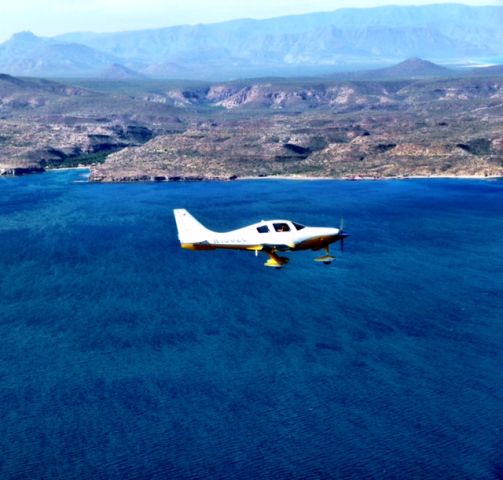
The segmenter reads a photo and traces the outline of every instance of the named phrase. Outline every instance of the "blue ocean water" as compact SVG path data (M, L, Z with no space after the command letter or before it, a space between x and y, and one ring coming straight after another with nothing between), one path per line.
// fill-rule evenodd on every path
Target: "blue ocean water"
M412 478L503 479L503 180L416 180L357 182L331 181L248 181L224 183L98 184L81 183L82 171L70 171L0 180L0 477L8 479L91 478L95 479L272 478ZM314 251L289 254L290 264L282 270L264 268L266 257L240 251L192 252L180 250L171 209L185 207L210 228L223 231L268 218L289 218L308 225L338 226L342 214L350 234L345 250L330 267L313 263Z

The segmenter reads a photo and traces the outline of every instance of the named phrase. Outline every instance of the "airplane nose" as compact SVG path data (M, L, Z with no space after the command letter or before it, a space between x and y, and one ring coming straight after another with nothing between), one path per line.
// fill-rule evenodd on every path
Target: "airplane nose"
M341 233L340 229L336 228L324 228L323 231L323 235L326 237L337 237Z
M340 228L333 228L327 229L331 231L330 235L333 240L331 241L340 241L340 244L341 252L344 251L344 240L350 235L345 232L343 228L342 227Z

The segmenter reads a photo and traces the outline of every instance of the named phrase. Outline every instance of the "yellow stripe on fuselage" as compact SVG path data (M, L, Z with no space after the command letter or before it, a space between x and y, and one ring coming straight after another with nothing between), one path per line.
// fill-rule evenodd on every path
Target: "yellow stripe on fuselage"
M244 245L227 245L217 244L219 245L211 244L200 244L186 243L182 243L181 246L184 249L195 251L200 250L204 250L227 249L240 250L255 251L259 251L263 250L263 245L242 246Z
M264 251L264 245L247 245L225 244L195 243L182 243L181 246L184 249L196 251L197 250L205 250L228 249L235 250L258 251ZM293 251L304 250L318 250L332 243L337 239L333 236L320 236L318 237L314 237L296 244L285 244L284 246ZM278 247L269 246L266 248L275 250L281 247L279 244Z

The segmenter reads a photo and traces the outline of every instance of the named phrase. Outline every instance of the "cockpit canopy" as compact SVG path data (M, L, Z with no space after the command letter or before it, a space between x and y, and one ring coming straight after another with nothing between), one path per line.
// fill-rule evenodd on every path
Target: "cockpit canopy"
M262 224L257 229L258 233L267 233L271 231L280 233L283 232L288 232L297 230L297 231L301 230L306 227L301 224L295 222L285 221L273 221Z
M274 230L277 232L287 232L291 230L290 225L287 223L280 222L276 222L274 223L273 224Z

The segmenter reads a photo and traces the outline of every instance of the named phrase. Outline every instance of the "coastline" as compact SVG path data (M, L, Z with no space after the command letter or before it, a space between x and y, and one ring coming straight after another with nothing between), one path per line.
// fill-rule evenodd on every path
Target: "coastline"
M256 176L239 177L235 180L291 180L312 181L321 180L319 181L332 180L359 181L371 181L394 180L419 179L477 179L481 180L486 179L503 179L503 174L501 175L412 175L388 176L384 177L364 176L359 176L349 177L345 176L339 177L317 177L300 175L284 176L286 175L276 176Z
M47 172L62 171L81 170L87 170L90 172L91 169L89 167L85 166L79 166L77 167L63 167L59 168L55 167L51 167L45 168L46 173Z
M209 178L191 178L172 180L158 180L136 179L132 178L128 180L114 181L101 180L97 181L89 179L89 183L183 183L206 182L221 182L275 180L292 181L375 181L412 180L454 179L465 180L490 180L503 179L503 175L493 175L489 176L483 175L423 175L376 177L369 176L349 177L314 177L297 175L289 176L248 176L232 178L217 178L213 177Z
M227 182L232 181L278 180L299 181L327 181L331 180L350 181L372 181L395 180L406 180L415 179L419 180L436 179L487 180L503 179L503 174L499 175L465 175L446 174L440 175L408 175L386 176L363 176L358 175L352 176L324 176L294 175L247 176L242 177L238 176L230 178L208 178L200 177L196 179L192 178L183 178L177 177L177 180L171 180L167 179L163 180L133 179L122 181L94 181L90 179L92 172L92 168L85 166L78 167L46 168L44 172L73 171L86 171L89 183L166 183L189 182L200 181L198 182L215 181Z

